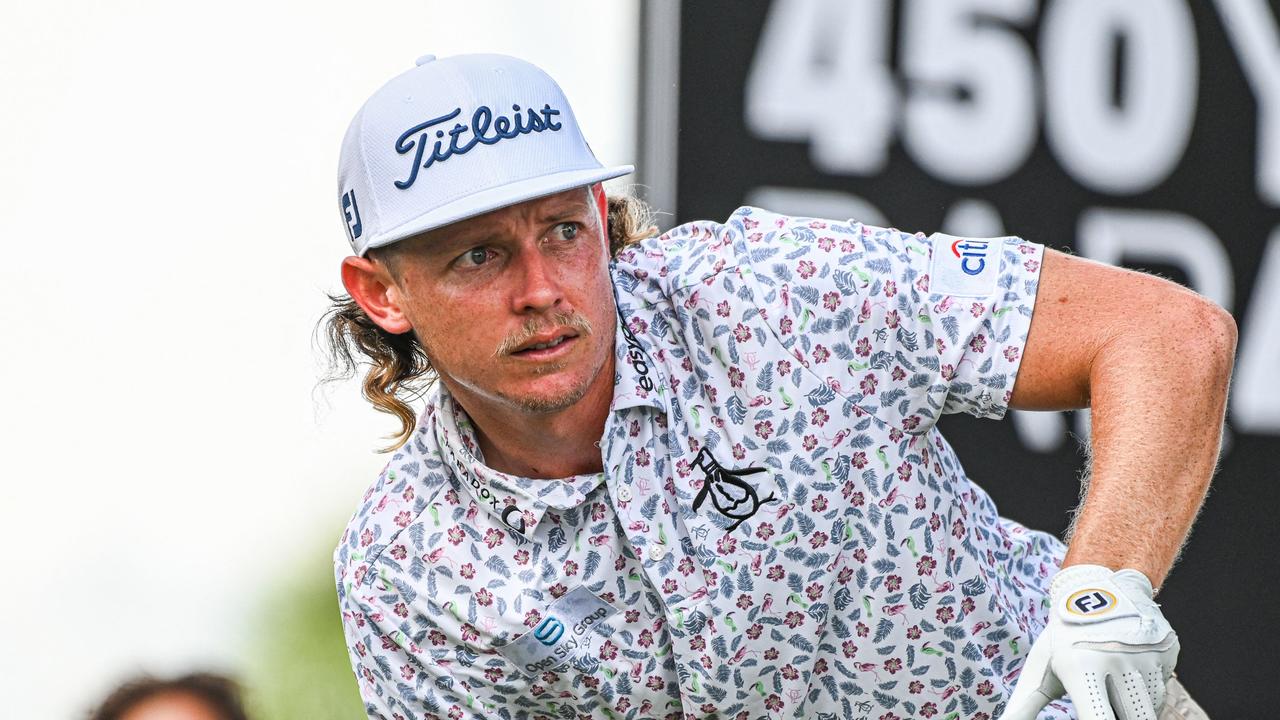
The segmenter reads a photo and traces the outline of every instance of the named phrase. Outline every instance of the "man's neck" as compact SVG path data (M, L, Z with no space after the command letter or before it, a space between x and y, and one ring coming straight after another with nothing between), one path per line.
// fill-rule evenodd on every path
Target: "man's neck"
M485 465L501 472L522 477L551 479L600 472L604 469L599 442L603 434L614 392L614 354L610 352L605 363L581 399L570 407L553 413L530 413L514 409L506 405L496 406L464 391L453 395L472 420Z

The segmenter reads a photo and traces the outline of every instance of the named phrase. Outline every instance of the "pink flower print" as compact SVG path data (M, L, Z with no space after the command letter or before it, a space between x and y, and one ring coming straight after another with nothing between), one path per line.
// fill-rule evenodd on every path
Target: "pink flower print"
M745 447L739 443L735 443L735 444L732 450L732 454L736 460L741 460L745 458Z
M847 658L854 658L858 649L855 643L851 640L845 640L842 645L842 649L843 655Z
M835 311L841 303L841 297L839 292L835 291L831 291L823 294L822 299L823 307L830 311Z
M853 453L850 457L851 464L858 469L864 468L867 464L867 458L865 453L861 451L858 451Z
M788 680L796 680L799 676L799 671L791 664L789 663L784 665L780 672L783 677Z
M390 554L393 559L400 560L406 559L407 555L407 548L402 544L398 544L391 549Z
M650 463L650 452L645 448L641 448L636 451L634 456L636 465L642 467L647 467Z
M1015 362L1020 355L1019 347L1013 346L1006 346L1003 352L1005 358L1010 362Z
M674 593L678 588L676 581L672 578L669 577L664 579L662 587L663 592L669 594Z
M779 322L779 330L782 335L790 334L793 329L793 319L789 316L783 316Z
M447 538L449 542L455 545L460 544L464 538L463 530L457 526L452 526L447 532Z
M887 575L885 582L885 588L890 592L895 592L899 590L901 585L901 577L895 574Z
M558 598L565 594L568 588L562 583L556 583L549 587L548 590L549 594L554 598Z
M495 528L491 528L484 534L484 541L491 550L503 544L503 533L499 530Z
M891 441L895 443L899 442L904 437L902 432L899 428L893 427L895 428L891 428L888 434Z
M447 643L447 638L443 632L436 629L434 629L428 632L428 641L433 646L442 646ZM530 627L536 624L536 620L533 624L528 626Z
M599 653L599 658L602 660L609 660L616 659L618 652L618 647L610 640L606 639L601 646Z
M891 378L895 381L900 381L906 378L906 373L904 369L900 366L895 366L891 374Z
M412 517L411 513L408 510L398 512L394 519L394 523L398 526L402 528L406 527L410 524Z
M716 314L721 317L730 317L730 303L726 300L717 304L716 309Z
M771 566L767 572L767 578L771 580L780 580L785 577L785 571L782 565L780 564Z
M892 280L889 280L884 283L883 288L884 295L891 298L895 296L897 291L896 282Z
M922 632L918 625L912 625L906 632L907 637L914 640L921 638Z
M742 388L745 378L745 374L736 366L731 366L728 371L728 377L731 387L738 388Z
M923 690L924 687L922 682L918 680L912 680L908 685L908 692L912 694L920 694Z
M1034 273L1039 268L1040 264L1037 260L1032 259L1024 262L1024 266L1028 272Z
M737 323L733 331L733 334L736 341L740 343L744 343L752 338L752 332L749 327L742 323Z
M753 604L752 597L748 594L744 593L740 594L736 602L737 607L742 610L748 610Z
M936 567L936 561L929 555L925 555L920 558L916 564L918 575L922 576L931 575Z
M717 542L717 549L721 555L726 555L734 553L736 551L737 539L731 535L723 535Z
M528 550L521 549L514 552L513 558L516 564L521 565L529 564L528 563L530 559L530 554Z
M761 637L763 630L763 625L756 623L747 628L746 634L749 639L756 640Z
M989 644L983 648L983 654L985 658L990 659L996 656L999 652L999 644Z
M865 337L859 339L855 345L855 353L861 356L865 357L870 355L872 347L869 339Z
M784 705L779 695L775 693L771 693L765 700L765 705L767 709L773 712L780 711L784 706Z
M500 668L495 667L486 669L484 673L486 680L491 683L495 683L501 681L504 677L504 671Z
M470 579L475 578L475 569L472 563L469 562L462 565L459 569L459 573L463 578Z
M847 585L849 581L853 578L853 572L852 568L846 566L841 569L837 576L837 582L843 585Z
M399 617L404 618L408 618L408 609L405 603L401 602L397 602L393 608L393 613Z
M972 597L965 597L961 602L961 610L965 615L973 612L976 604Z
M461 637L464 642L472 642L478 639L479 635L477 630L470 623L463 623L461 627Z
M491 592L486 588L482 588L476 592L475 597L477 604L484 606L488 606L492 604L494 598Z
M958 518L953 524L951 530L951 534L957 539L963 539L965 532L965 526L963 520Z
M779 360L776 367L779 376L785 376L791 373L792 367L791 363L787 360Z
M943 623L947 623L954 619L954 609L950 606L942 606L937 609L936 616L939 621Z
M819 494L811 501L811 510L816 513L822 513L828 508L828 501L824 494Z
M921 424L921 419L919 415L912 415L903 419L902 425L903 429L908 431L916 429Z
M803 437L802 446L805 451L811 451L817 447L818 442L816 436L811 434Z
M878 720L902 720L900 717L891 711L880 716Z
M630 331L634 334L639 335L647 333L647 322L635 315L628 324Z
M817 602L822 597L824 590L824 585L813 581L806 589L806 594L811 602Z
M823 658L819 657L815 662L814 667L814 674L820 674L825 673L829 668L827 661Z
M777 659L779 655L778 649L774 646L770 646L764 651L763 655L764 659L772 661Z
M884 319L886 326L891 329L895 329L899 326L901 318L899 312L895 309L887 312Z
M849 238L843 238L840 243L841 251L845 253L849 253L853 251L855 247L854 243Z
M400 674L405 681L410 681L416 673L415 669L406 663L400 669Z
M974 318L980 318L986 309L985 303L975 302L971 306L970 311Z
M772 422L768 420L764 420L756 423L755 430L756 435L762 439L766 440L773 434L773 427Z
M795 629L804 623L804 615L797 611L789 611L784 618L784 624L791 629Z
M824 236L824 237L818 239L817 246L825 252L830 252L835 246L835 242L834 238Z
M637 637L637 643L641 646L646 648L652 646L653 642L653 636L652 631L648 628L643 628Z
M570 560L565 560L563 567L563 574L569 576L576 575L579 569L577 562Z
M902 663L901 659L894 657L884 662L884 667L890 674L894 674L902 669Z
M897 474L902 482L909 482L911 478L911 465L905 461L899 465L897 469Z
M361 532L360 539L360 543L361 547L367 547L373 542L374 538L373 533L367 528Z
M874 395L877 388L878 381L874 374L869 373L859 382L859 387L864 395Z
M981 353L985 351L987 343L987 340L984 334L978 334L971 339L969 345L970 349L977 353Z
M811 414L810 423L819 427L824 426L829 419L829 413L822 407L817 407Z
M810 545L815 550L825 545L830 537L827 534L821 531L816 531L810 538Z
M931 701L925 703L920 707L919 712L923 718L931 718L938 714L938 710L936 704Z

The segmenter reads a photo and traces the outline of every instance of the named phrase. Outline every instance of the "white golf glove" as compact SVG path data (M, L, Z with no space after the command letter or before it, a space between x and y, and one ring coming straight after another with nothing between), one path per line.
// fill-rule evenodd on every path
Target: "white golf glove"
M1173 671L1180 648L1179 640L1153 600L1153 588L1148 578L1138 570L1126 569L1115 572L1100 565L1075 565L1063 569L1052 579L1050 620L1033 645L1001 720L1034 720L1042 708L1065 693L1070 697L1080 720L1155 720L1164 702L1165 685Z

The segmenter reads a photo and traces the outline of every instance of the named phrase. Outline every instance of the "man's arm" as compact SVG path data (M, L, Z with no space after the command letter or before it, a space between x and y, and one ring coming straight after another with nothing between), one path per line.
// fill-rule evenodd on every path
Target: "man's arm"
M1083 563L1140 570L1159 588L1176 558L1201 505L1218 458L1224 414L1237 337L1236 325L1230 314L1212 302L1170 281L1046 249L1029 334L1009 405L1023 410L1052 410L1091 407L1092 477L1063 566Z

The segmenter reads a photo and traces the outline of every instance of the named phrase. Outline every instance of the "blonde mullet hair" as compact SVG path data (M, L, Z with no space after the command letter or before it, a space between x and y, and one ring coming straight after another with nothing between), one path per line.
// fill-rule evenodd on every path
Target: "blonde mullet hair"
M393 440L392 445L377 450L380 454L395 451L408 442L416 425L417 413L409 403L422 397L436 380L428 355L413 331L395 335L379 327L348 294L326 294L331 304L317 324L317 332L323 331L329 369L317 385L352 378L363 364L369 366L361 383L362 394L377 410L394 416L400 421L400 431L383 437ZM653 211L645 202L629 195L607 197L608 235L611 258L625 248L657 234ZM367 253L394 269L393 254L380 247Z

